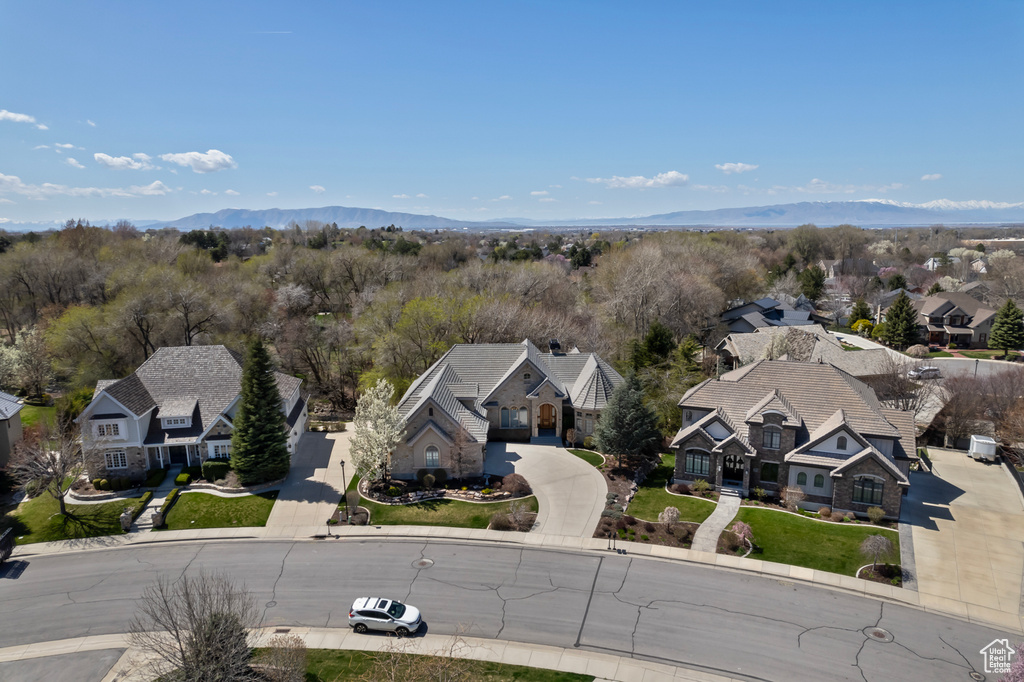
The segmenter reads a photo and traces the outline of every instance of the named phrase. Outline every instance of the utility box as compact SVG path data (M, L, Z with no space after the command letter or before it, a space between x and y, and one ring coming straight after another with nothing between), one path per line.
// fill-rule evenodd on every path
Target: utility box
M969 454L973 459L981 461L995 462L997 445L995 440L989 436L975 435L970 436L970 443Z

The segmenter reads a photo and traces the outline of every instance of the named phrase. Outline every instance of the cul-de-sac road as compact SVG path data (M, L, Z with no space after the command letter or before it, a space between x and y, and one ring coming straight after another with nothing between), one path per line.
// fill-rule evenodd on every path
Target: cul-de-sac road
M339 540L278 542L264 540L155 545L25 558L16 572L6 571L0 580L0 647L126 631L138 596L159 574L175 577L203 569L233 574L256 594L267 626L345 627L350 602L357 596L382 595L406 600L422 608L429 632L444 635L466 626L469 635L631 656L749 680L885 680L970 680L969 673L982 671L981 647L1007 633L903 606L806 585L684 563L618 555L515 547L472 542ZM877 626L892 635L878 638L865 632Z

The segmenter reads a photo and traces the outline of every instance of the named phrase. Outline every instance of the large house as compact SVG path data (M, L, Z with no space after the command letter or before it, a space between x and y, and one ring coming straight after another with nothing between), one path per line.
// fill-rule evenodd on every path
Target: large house
M918 314L918 323L921 329L921 335L929 343L944 345L955 343L957 347L987 347L996 312L970 295L962 292L941 292L912 302L913 307Z
M793 306L770 297L766 297L755 301L734 306L721 314L721 322L726 325L731 333L742 333L751 332L759 328L782 326L803 326L817 324L810 311L794 309Z
M864 514L870 506L882 507L890 518L899 517L902 495L909 485L909 465L915 458L915 432L912 412L884 408L868 385L831 365L777 360L761 360L690 388L681 399L682 426L670 446L677 450L674 481L687 483L703 478L716 489L734 488L745 494L758 487L775 496L788 486L801 488L806 496L802 506L813 509L827 506L835 510Z
M23 406L16 397L0 391L0 469L8 464L11 452L15 444L22 439L22 425L20 415Z
M132 374L120 380L102 380L98 382L92 400L79 417L86 468L91 478L130 477L134 482L143 479L147 470L174 464L195 465L210 458L229 458L234 418L241 399L242 356L221 345L160 348ZM288 449L292 453L307 423L307 405L300 392L301 380L277 371L275 375L288 430Z
M552 340L549 353L542 353L529 339L517 344L456 344L411 385L397 406L406 424L404 439L392 454L392 474L397 478L411 478L421 469L443 468L449 473L473 476L483 474L485 450L487 441L526 441L532 438L563 436L570 421L574 425L579 438L592 434L595 424L614 389L624 380L611 366L594 353L583 353L575 349L563 354L557 341Z

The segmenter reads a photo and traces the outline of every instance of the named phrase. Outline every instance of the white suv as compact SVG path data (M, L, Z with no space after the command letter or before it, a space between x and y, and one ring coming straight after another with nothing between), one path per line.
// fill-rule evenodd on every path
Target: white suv
M938 367L930 366L925 366L921 367L916 367L908 371L907 376L913 379L932 379L941 378L941 372Z
M356 599L349 612L349 626L359 633L364 633L370 630L393 632L400 636L406 636L419 630L422 623L421 612L415 607L393 600L372 597Z

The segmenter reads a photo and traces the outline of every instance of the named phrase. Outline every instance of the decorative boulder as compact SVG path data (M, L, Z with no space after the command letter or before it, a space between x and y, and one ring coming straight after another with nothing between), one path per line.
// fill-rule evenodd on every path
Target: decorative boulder
M124 532L129 532L133 521L133 511L130 509L125 509L122 513L119 518L120 524Z

